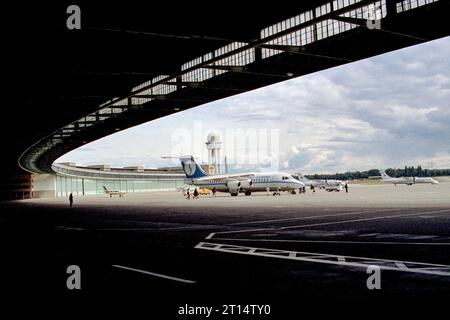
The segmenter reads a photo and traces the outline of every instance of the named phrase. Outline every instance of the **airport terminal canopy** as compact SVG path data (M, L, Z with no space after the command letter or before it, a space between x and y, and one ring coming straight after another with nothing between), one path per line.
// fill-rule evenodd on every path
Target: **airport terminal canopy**
M230 1L208 2L204 1L184 2L79 2L81 22L79 30L67 28L68 7L74 3L69 1L9 4L3 9L7 27L4 63L6 67L6 101L3 120L2 134L8 145L5 167L8 174L16 172L19 164L22 169L38 173L53 173L51 166L56 158L81 145L126 128L211 101L342 64L449 35L449 25L446 21L449 3L443 0L303 0L305 1L263 3ZM381 20L381 26L374 23Z

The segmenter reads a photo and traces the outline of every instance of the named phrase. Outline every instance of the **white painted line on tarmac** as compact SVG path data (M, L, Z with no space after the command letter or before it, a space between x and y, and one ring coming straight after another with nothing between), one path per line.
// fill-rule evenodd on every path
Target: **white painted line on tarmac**
M421 245L428 246L426 245L435 246L450 246L450 243L446 242L405 242L383 241L351 241L329 240L308 240L286 239L263 239L241 238L233 238L219 237L215 237L214 240L236 241L261 242L267 242L290 243L315 243L338 244L352 244L375 245Z
M411 213L395 215L379 217L362 218L349 220L340 221L328 222L318 223L306 225L281 227L280 229L282 230L289 229L294 229L300 227L310 227L321 226L330 225L343 224L356 222L367 221L379 220L397 218L399 217L418 216L426 214L439 213L449 213L450 211L449 209L444 209L442 210L432 211L416 213Z
M319 215L315 215L302 217L288 218L278 219L260 220L247 222L243 222L227 224L227 225L231 226L251 224L265 223L282 222L287 222L291 221L311 219L318 218L335 217L366 213L369 214L369 213L386 212L399 211L404 209L381 209L379 210L369 210L349 212L336 214Z
M222 226L218 225L196 225L194 226L176 227L168 227L156 229L159 231L168 231L187 230L199 230L214 229Z
M211 233L204 239L208 239L208 240L214 237L215 235L215 233Z
M217 232L213 234L208 235L207 239L211 239L215 235L220 234L243 233L253 232L257 231L280 230L296 229L301 228L323 226L334 225L352 223L358 222L379 220L400 218L401 217L406 217L423 215L427 214L450 213L450 209L443 209L439 210L435 210L431 211L410 213L393 215L388 216L374 217L362 218L347 220L327 222L308 224L298 225L283 227L279 227L261 228L240 230L226 231Z
M174 277L157 273L147 271L139 269L133 268L128 267L120 265L112 265L112 267L136 272L161 278L163 278L169 280L180 282L191 284L197 283L196 282L196 281Z
M395 264L399 269L403 270L407 269L407 267L404 263L400 262L395 262Z
M151 228L153 227L131 228L100 228L94 230L96 231L168 231L189 230L203 230L214 229L220 227L219 225L198 225L194 226L190 226L170 227L157 227Z
M384 270L398 271L405 272L443 276L450 276L450 265L446 265L396 260L361 257L319 253L306 252L250 247L232 245L216 243L201 242L194 248L219 252L256 256L279 259L284 259L307 262L327 264L351 267L356 267L367 268L368 266L375 265Z

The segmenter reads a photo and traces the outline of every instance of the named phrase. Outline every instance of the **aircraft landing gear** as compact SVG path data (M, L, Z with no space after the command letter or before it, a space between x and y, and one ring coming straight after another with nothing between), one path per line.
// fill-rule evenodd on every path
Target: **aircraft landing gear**
M245 195L248 196L252 195L251 194L251 191L245 191Z

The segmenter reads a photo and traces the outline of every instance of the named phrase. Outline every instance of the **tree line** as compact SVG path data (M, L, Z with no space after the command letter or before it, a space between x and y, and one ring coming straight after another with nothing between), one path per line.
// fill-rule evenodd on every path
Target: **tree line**
M412 166L412 167L405 166L404 168L389 168L384 171L391 177L410 177L412 176L423 177L450 176L450 169L424 169L420 166L416 167ZM371 169L364 171L350 171L342 173L328 174L321 174L305 175L306 178L311 179L330 179L343 180L364 179L376 176L380 176L381 172L377 169Z

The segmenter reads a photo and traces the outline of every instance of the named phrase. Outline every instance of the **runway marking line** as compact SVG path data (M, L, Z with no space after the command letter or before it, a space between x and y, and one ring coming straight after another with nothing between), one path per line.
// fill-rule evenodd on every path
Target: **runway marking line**
M138 228L100 228L94 230L96 231L167 231L188 230L196 230L198 229L203 230L214 229L220 227L217 225L198 225L194 226L174 227L150 228L152 227Z
M317 215L303 217L287 218L279 219L259 220L255 221L243 222L227 224L228 226L232 226L250 224L264 223L273 222L282 222L300 220L312 219L317 218L336 217L350 215L365 213L387 212L394 211L399 211L402 209L380 209L378 210L371 210L357 211L341 213L337 214Z
M265 223L276 222L281 222L310 219L319 218L334 217L350 215L365 213L388 212L393 211L398 211L402 209L378 209L376 210L369 210L349 212L341 213L337 214L317 215L302 217L275 219L263 220L244 222L234 223L219 225L210 225L206 224L204 225L200 224L196 225L192 223L190 226L164 227L157 228L152 227L134 228L98 228L94 230L99 231L167 231L190 230L204 230L217 228L225 226L235 226L249 224ZM182 224L179 222L162 222L160 223L177 224Z
M196 283L196 281L185 279L180 278L166 275L152 272L144 270L128 267L120 265L112 265L112 267L125 270L132 271L140 273L157 277L169 280L185 283L192 284Z
M450 265L446 265L396 260L349 256L330 254L306 252L284 250L252 247L240 246L225 244L206 242L201 242L194 247L198 249L229 253L264 257L269 258L286 259L307 262L318 263L354 267L366 268L370 266L377 266L383 270L397 271L424 274L443 276L450 276Z
M333 225L351 223L366 221L380 220L387 219L393 219L401 217L406 217L423 215L427 214L446 213L450 212L450 209L443 209L439 210L435 210L431 211L410 213L393 215L387 216L375 217L363 218L347 220L327 222L317 223L302 225L298 225L283 227L259 228L241 230L225 231L211 233L204 239L208 240L212 239L215 235L219 234L242 233L253 232L257 231L280 230L296 229L300 228Z
M261 239L241 238L237 238L215 237L214 240L236 241L240 241L259 242L268 242L291 243L317 243L340 244L347 244L382 245L421 245L444 246L450 246L450 242L405 242L383 241L362 241L328 240L308 240L286 239Z

